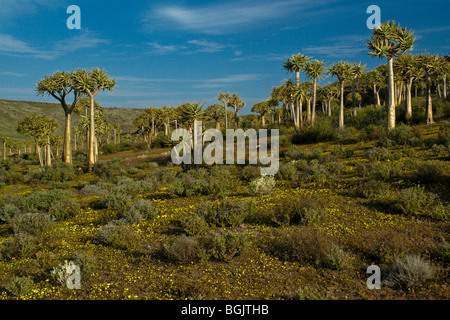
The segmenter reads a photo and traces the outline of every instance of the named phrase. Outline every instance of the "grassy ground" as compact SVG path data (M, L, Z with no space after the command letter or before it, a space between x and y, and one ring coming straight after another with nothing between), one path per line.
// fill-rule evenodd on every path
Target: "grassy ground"
M234 185L213 194L184 195L174 189L183 174L179 167L167 167L179 175L174 179L164 179L156 173L165 168L163 164L169 148L137 153L130 151L100 157L104 165L93 173L77 175L65 182L34 180L34 184L17 181L0 189L3 199L9 195L22 199L38 190L63 189L69 191L72 199L78 206L71 216L57 221L39 235L29 254L6 257L3 251L0 261L0 299L319 299L449 299L448 217L436 216L434 207L418 203L418 210L402 212L394 201L400 191L419 185L424 185L424 191L437 195L444 206L449 202L449 169L448 154L441 155L424 145L414 147L396 146L387 148L392 156L382 160L368 160L366 150L374 147L376 141L359 141L356 133L338 141L287 147L281 151L305 151L322 150L317 162L297 163L295 173L287 179L277 178L275 188L268 194L258 195L251 191L243 173L244 168L232 166L222 180L235 181ZM253 204L243 220L230 226L209 225L205 233L187 236L203 245L202 235L229 231L245 236L245 249L230 255L229 259L199 258L194 251L199 248L184 238L186 218L192 217L198 206L209 201L217 204L246 202ZM107 243L99 241L98 233L101 228L119 217L122 209L98 205L101 201L126 179L130 185L140 181L158 181L150 187L127 191L133 201L148 200L160 211L157 216L126 225L123 241ZM434 269L431 278L404 285L388 281L395 258L418 256ZM70 290L55 281L50 272L65 260L74 260L82 266L81 290ZM420 165L431 159L442 166L436 181L426 183L416 180ZM298 211L289 211L288 204L299 200L304 207L320 213L318 219L297 222L294 218ZM372 264L380 265L383 275L382 289L368 290L366 268ZM0 223L0 244L2 251L16 232L12 223ZM416 126L422 140L437 137L441 123L430 126ZM369 170L384 166L401 166L398 171L385 178ZM178 239L179 247L172 247L180 259L169 259L162 249ZM86 185L100 186L110 183L106 193L82 192ZM24 173L36 168L33 164L11 164L12 170ZM345 157L338 153L336 144L354 152ZM364 184L371 180L379 181L373 190ZM320 166L337 167L334 171L319 171ZM290 160L285 157L282 166ZM286 208L282 213L276 208ZM408 271L415 273L412 265Z

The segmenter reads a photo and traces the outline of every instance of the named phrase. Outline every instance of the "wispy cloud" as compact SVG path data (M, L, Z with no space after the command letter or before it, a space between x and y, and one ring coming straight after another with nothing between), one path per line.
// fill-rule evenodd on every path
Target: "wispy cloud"
M212 53L218 52L224 50L225 46L219 43L205 40L189 40L188 43L197 47L197 52Z
M366 42L368 37L364 35L348 35L332 38L324 39L324 41L328 43L324 45L307 46L302 48L300 51L306 54L317 55L330 58L335 58L339 57L344 58L348 57L351 58L356 56L363 52L368 50L366 46Z
M3 71L5 72L0 72L0 75L7 76L18 77L22 77L26 76L26 74L13 72L7 71Z
M222 78L208 79L202 80L198 80L199 84L194 85L194 88L216 88L221 87L226 85L237 84L237 83L253 81L261 80L266 75L260 74L234 74Z
M43 50L35 48L25 42L15 38L12 35L0 33L0 54L4 54L12 56L25 56L51 60L60 56L80 50L85 49L93 48L103 44L107 44L109 41L98 37L95 33L86 30L81 34L65 40L56 41L50 50Z
M148 45L152 47L153 50L152 53L157 54L167 54L175 52L181 50L185 49L186 47L182 45L164 45L154 42L149 42Z
M271 21L275 21L279 18L293 14L300 11L304 12L323 3L322 0L313 1L301 0L267 1L263 1L227 2L226 4L220 4L198 7L194 7L170 5L157 7L150 10L147 16L147 21L152 21L152 24L158 23L162 26L173 26L180 29L200 32L208 34L223 34L233 32L257 23Z

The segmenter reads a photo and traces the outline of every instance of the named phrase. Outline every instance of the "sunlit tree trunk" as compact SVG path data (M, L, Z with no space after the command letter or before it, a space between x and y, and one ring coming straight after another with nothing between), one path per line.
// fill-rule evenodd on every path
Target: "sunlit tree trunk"
M427 71L426 76L426 95L427 115L427 124L431 124L434 122L433 119L432 103L431 90L431 86L429 73Z
M407 83L406 88L406 120L409 122L411 120L412 116L412 100L411 93L413 78L410 78Z
M339 129L343 129L344 127L344 81L341 81L340 84L340 99L339 118Z
M395 105L394 92L395 94L394 85L394 81L393 62L393 58L388 58L388 102L387 106L388 110L388 122L387 126L388 130L391 130L395 128Z

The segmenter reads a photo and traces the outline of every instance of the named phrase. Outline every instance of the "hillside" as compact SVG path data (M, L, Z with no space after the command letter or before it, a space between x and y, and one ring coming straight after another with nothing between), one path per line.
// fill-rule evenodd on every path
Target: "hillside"
M25 137L16 131L16 127L19 120L30 114L36 113L46 115L60 121L62 125L64 120L64 113L62 108L58 103L54 103L22 101L4 100L0 99L0 136L5 136L15 140L30 140ZM125 132L129 132L133 130L133 120L142 111L141 109L123 108L104 108L105 116L109 123L118 123ZM73 118L73 126L79 121L79 117L75 116ZM59 129L59 133L63 133L63 125Z

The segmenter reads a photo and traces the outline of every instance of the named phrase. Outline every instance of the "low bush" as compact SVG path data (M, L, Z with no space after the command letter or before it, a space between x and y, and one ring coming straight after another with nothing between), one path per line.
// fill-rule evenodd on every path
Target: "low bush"
M389 150L383 147L373 147L373 148L366 150L365 154L368 159L372 161L383 161L388 159L389 155Z
M234 232L229 231L224 233L218 232L213 232L199 238L200 243L209 257L219 261L231 262L234 258L242 254L249 245L248 239L242 234Z
M195 238L185 236L184 234L173 239L168 240L163 243L160 250L164 258L172 262L176 263L185 264L197 262L204 261L208 259L206 252Z
M294 176L296 172L297 168L296 170L295 162L287 162L289 163L284 163L280 165L279 169L275 176L277 180L291 180Z
M195 208L194 213L205 220L210 226L227 227L235 227L240 225L245 219L247 215L246 206L244 202L237 202L226 198L219 201L212 202L208 201L202 203Z
M76 214L79 210L79 206L73 199L71 192L67 190L55 189L47 191L36 191L25 197L20 204L21 209L26 212L43 212L48 213L56 220L60 220Z
M426 215L430 216L432 211L430 210L438 203L438 196L433 193L425 191L423 186L416 186L398 191L384 190L376 197L376 201L387 207L394 212L395 212L407 215Z
M275 180L273 176L262 176L260 177L255 179L250 182L248 186L249 194L259 196L263 195L267 195L271 193L276 184Z
M394 260L387 270L387 278L386 282L396 287L404 289L412 288L421 286L428 280L432 278L434 274L434 267L427 261L417 255L408 255L395 258Z
M368 199L373 199L377 197L380 193L387 190L389 191L391 187L389 183L377 180L370 180L359 184L357 189L358 195Z
M257 223L268 224L276 227L294 225L309 225L321 221L325 216L326 212L321 202L317 198L311 197L291 197L281 203L276 205L269 209L263 210L252 216L252 220Z
M332 123L331 119L325 118L317 118L314 124L307 124L302 127L298 132L293 135L292 142L294 144L308 144L321 142L332 141L338 140L340 138L339 131Z
M60 162L52 164L52 167L46 167L44 171L42 172L41 181L66 182L67 181L73 180L76 176L74 167L70 164Z
M120 190L115 189L113 192L100 201L100 206L109 210L111 210L119 214L121 214L126 211L132 206L133 202L133 198L129 195L125 193Z
M10 221L11 226L15 234L21 234L25 233L34 236L38 236L42 233L47 231L51 228L54 223L49 214L41 213L22 213L13 217Z
M331 237L319 230L307 227L296 227L289 230L280 231L281 234L275 235L272 239L268 249L275 255L285 260L305 262L318 267L341 270L346 261L346 253L333 241Z
M197 213L195 213L184 219L181 222L184 231L187 235L192 236L200 235L204 233L208 230L210 226L209 225L205 220L205 218ZM206 210L208 210L205 208L199 211Z
M9 260L14 258L18 258L18 259L30 257L34 253L37 242L37 238L27 233L18 233L7 239L7 240L0 244L0 253L2 258Z
M424 163L420 164L416 166L416 170L413 177L417 182L424 183L435 183L444 180L444 176L445 168L443 163L439 161L432 160L428 160Z
M159 213L158 209L153 205L151 201L147 200L136 200L133 204L129 209L120 213L119 216L120 219L124 219L126 222L131 224L136 223L140 223L143 219L148 220L154 219Z
M124 221L114 220L97 230L94 241L98 243L106 246L110 246L121 249L127 249L129 250L135 247L138 243L138 238L135 232Z
M244 180L249 181L253 180L261 176L260 169L261 168L257 166L247 165L249 166L245 166L242 170L241 176Z
M32 290L34 283L30 276L29 278L28 276L22 277L14 276L14 277L11 281L6 284L5 289L10 295L17 297L23 296L29 293Z

